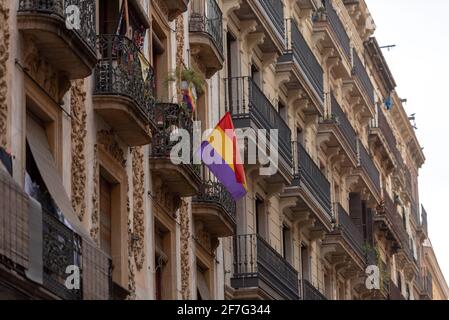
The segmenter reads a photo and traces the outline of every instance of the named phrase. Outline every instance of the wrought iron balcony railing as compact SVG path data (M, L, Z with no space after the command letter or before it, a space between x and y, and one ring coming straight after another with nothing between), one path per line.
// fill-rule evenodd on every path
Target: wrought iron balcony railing
M356 52L354 50L353 55L353 72L355 75L359 80L369 100L369 103L374 106L375 102L374 93L374 88L367 71L361 60Z
M233 277L231 281L234 288L257 287L259 281L263 281L267 283L286 299L290 299L294 300L299 298L298 275L297 271L275 250L263 239L260 236L253 234L247 235L238 235L233 237L234 271Z
M401 246L404 250L408 250L409 245L408 236L403 223L401 217L398 212L397 207L393 200L385 189L383 192L383 199L385 210L384 214L386 215L399 239Z
M190 22L189 26L190 32L202 32L208 34L211 38L221 54L223 54L223 29L222 12L219 7L215 0L192 0L192 7L193 9L190 18Z
M324 3L325 11L327 19L333 30L342 48L344 53L349 60L351 56L351 52L350 39L337 13L333 7L330 0L325 0Z
M285 33L283 4L281 0L260 0L256 1L260 4L268 15L269 19L273 22L274 26L279 34L283 39Z
M358 140L359 162L359 164L362 169L367 175L373 184L376 189L377 192L380 192L380 174L373 161L370 155L360 140Z
M341 205L337 203L338 219L338 224L339 228L343 231L343 235L348 239L350 243L358 254L362 257L364 257L364 253L363 248L364 240L362 232L354 223L349 215Z
M81 271L81 238L50 213L44 209L43 216L43 255L44 277L44 286L61 298L71 300L77 300L82 299L82 293L79 289L69 290L65 285L65 281L67 277L66 270L67 266L73 265L78 267Z
M180 139L173 141L171 141L170 137L172 133L176 133L179 129L186 130L189 134L191 140L193 136L193 122L189 111L188 111L181 105L173 103L156 103L150 111L150 117L152 121L156 126L156 130L153 134L152 144L151 145L150 156L156 158L163 158L170 159L170 155L173 147L178 144ZM182 159L186 166L191 169L194 174L199 178L201 174L201 165L193 164L193 150L191 150L190 159Z
M84 282L83 272L83 259L87 259L83 255L83 242L82 238L63 223L53 214L42 206L43 210L43 241L42 245L43 249L43 283L44 287L60 298L66 300L78 300L83 299L83 286L88 286L93 284ZM65 283L68 276L66 270L67 266L77 266L81 272L80 285L80 289L68 289ZM109 259L108 282L109 290L108 295L112 298L112 263Z
M65 25L67 14L67 8L72 5L74 5L79 8L80 16L80 29L73 28L73 31L78 34L81 39L95 52L96 40L96 0L20 0L18 12L29 12L45 14L60 18L62 23Z
M135 104L138 115L149 123L151 122L150 113L154 105L154 73L152 68L141 51L130 39L125 36L117 35L100 35L98 38L98 47L101 57L95 69L95 82L94 95L115 95L124 96L132 100Z
M292 161L291 138L291 133L290 129L273 105L254 81L249 77L234 77L227 79L226 107L231 113L236 127L241 128L250 127L253 122L257 127L256 129L266 129L268 135L271 129L278 129L279 153L291 167Z
M332 219L331 196L330 183L326 177L310 156L302 144L296 142L298 163L297 172L293 184L299 185L302 181L305 185L315 197L317 202L322 206L330 219Z
M291 31L286 33L287 51L279 60L280 63L288 61L294 57L295 60L306 75L307 78L313 88L322 101L324 99L323 76L323 69L301 33L294 19L287 19L287 26Z
M227 190L221 182L211 179L203 180L202 184L200 188L200 193L193 198L194 203L195 202L212 203L220 206L234 223L236 222L236 204L230 193Z
M331 112L333 117L336 121L338 126L354 154L357 154L357 135L352 125L338 103L333 94L331 94Z
M302 288L302 295L301 300L310 300L312 301L327 300L327 297L323 294L314 286L307 280L304 279L299 281Z
M374 121L372 125L375 128L379 128L385 138L386 141L390 150L394 152L395 149L396 151L397 145L397 141L391 128L389 125L385 116L381 110L378 110L377 115L377 121Z

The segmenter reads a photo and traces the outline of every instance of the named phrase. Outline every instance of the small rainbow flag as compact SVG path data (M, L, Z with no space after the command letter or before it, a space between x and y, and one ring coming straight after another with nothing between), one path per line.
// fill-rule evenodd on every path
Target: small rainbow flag
M214 129L207 139L202 142L198 152L201 152L200 157L204 163L209 169L226 188L236 201L245 196L247 192L246 178L237 143L237 139L234 127L230 113L228 111Z
M196 108L196 102L197 98L196 95L196 91L193 87L192 85L189 85L185 83L182 85L182 89L183 101L185 103L189 110L192 114L195 112Z

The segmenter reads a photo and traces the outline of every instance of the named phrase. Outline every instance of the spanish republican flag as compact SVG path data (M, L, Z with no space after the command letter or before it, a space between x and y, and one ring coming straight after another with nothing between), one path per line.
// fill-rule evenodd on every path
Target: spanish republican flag
M247 192L246 178L243 165L241 159L234 127L230 113L228 111L214 129L207 139L202 142L199 150L201 154L200 156L203 162L209 169L226 188L236 201L245 196Z

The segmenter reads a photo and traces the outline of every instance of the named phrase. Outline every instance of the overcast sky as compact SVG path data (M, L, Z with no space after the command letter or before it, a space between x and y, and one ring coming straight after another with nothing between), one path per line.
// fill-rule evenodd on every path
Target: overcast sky
M449 196L449 100L447 95L449 91L449 15L449 0L366 0L377 27L375 34L380 46L389 45L397 45L389 51L384 48L384 54L391 70L398 85L397 90L400 97L409 100L405 106L407 114L416 113L418 131L416 133L426 156L427 160L420 172L420 199L428 214L429 234L441 268L448 282L449 280Z

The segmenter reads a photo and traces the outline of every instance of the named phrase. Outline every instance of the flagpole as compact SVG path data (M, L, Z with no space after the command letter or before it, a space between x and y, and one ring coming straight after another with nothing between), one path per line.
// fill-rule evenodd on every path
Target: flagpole
M132 41L132 35L129 35L129 15L128 4L128 0L124 0L125 15L126 29L126 34Z

